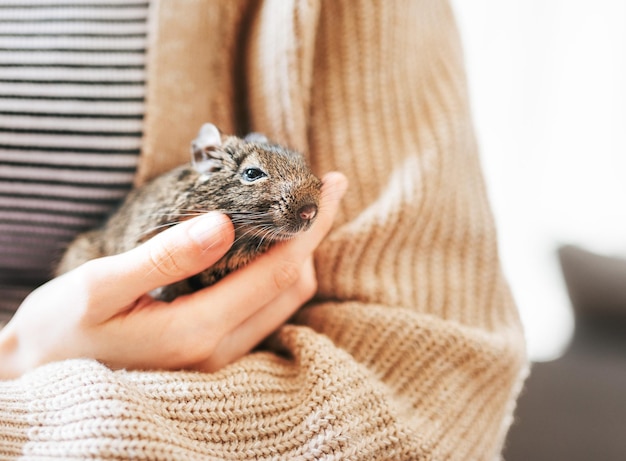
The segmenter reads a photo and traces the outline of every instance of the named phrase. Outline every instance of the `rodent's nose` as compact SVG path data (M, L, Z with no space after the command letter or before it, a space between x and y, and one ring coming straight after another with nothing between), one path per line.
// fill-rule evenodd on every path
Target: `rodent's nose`
M317 213L318 207L314 204L306 204L299 209L297 213L298 217L303 221L307 222L313 220Z

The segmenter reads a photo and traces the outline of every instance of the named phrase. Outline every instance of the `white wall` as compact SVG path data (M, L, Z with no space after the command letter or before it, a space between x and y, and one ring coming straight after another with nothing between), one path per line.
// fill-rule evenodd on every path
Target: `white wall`
M464 45L472 105L483 165L500 235L500 245L504 267L520 309L526 331L531 359L547 360L557 357L567 345L573 330L573 318L554 251L561 243L572 243L600 253L626 256L626 0L452 0Z

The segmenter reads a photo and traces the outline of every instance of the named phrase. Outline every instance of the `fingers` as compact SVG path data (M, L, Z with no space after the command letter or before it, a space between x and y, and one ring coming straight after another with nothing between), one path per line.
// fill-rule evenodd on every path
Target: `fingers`
M278 244L244 268L231 274L215 285L184 298L187 308L195 311L194 315L199 321L203 320L210 324L217 321L225 326L225 333L233 330L263 306L267 304L292 285L299 279L304 262L309 258L330 229L339 207L339 203L347 187L347 179L341 173L332 173L325 176L318 216L313 226L306 232L292 240ZM211 300L224 300L213 305L213 309L207 310L205 301L210 292Z
M180 224L156 236L141 246L124 254L95 260L79 268L88 295L87 321L80 321L79 326L89 330L89 356L93 356L115 368L181 368L206 360L207 369L215 369L240 357L281 324L315 292L315 278L312 274L312 254L331 227L347 184L345 177L338 173L325 176L318 216L312 228L293 240L279 244L244 268L231 274L216 284L192 294L179 297L170 304L158 302L143 294L155 288L175 282L201 271L219 259L231 245L234 234L229 218L217 213L211 213Z
M200 371L211 372L215 371L234 361L251 350L291 317L299 308L314 296L317 286L313 259L309 258L303 265L297 282L269 303L261 308L235 328L232 332L224 337L217 346L214 353L206 360L195 365L194 368Z
M108 296L112 305L124 306L135 301L138 297L152 290L181 280L200 272L216 262L231 246L234 236L234 230L228 217L220 213L211 212L179 224L159 234L139 247L122 254L95 260L86 268L90 273L91 280L97 281L106 281Z
M313 251L330 229L347 184L345 177L339 173L325 176L318 218L310 230L293 240L277 245L245 267L231 274L216 284L192 294L179 297L170 304L160 305L149 313L151 320L142 321L143 325L154 322L149 331L160 331L158 347L168 349L159 355L160 366L167 368L190 367L207 371L216 370L245 354L282 323L316 292L316 281L312 261ZM141 349L137 355L150 357L153 352L152 347L136 346ZM139 315L146 314L145 310L139 309Z

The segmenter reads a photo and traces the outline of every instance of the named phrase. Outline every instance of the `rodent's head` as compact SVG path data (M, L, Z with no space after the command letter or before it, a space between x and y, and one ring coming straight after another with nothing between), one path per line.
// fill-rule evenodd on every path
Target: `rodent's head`
M193 186L194 205L201 211L203 199L230 216L240 236L244 238L276 240L286 239L309 228L317 215L322 181L312 174L301 154L269 142L264 136L254 133L242 138L229 136L224 138L214 125L204 124L192 145L192 164L197 176Z

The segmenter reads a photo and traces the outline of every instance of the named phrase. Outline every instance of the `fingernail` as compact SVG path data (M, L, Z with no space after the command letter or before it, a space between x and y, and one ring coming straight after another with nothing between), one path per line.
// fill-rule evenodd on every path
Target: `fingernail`
M343 196L347 190L349 185L347 178L342 174L341 173L341 178L338 187L338 193L339 193L342 198Z
M331 172L326 174L324 178L324 182L330 181L332 185L331 193L339 199L343 197L348 187L348 181L346 177L342 173L338 172Z
M189 236L198 244L204 246L211 246L219 244L225 241L226 237L223 231L225 222L222 214L215 212L209 212L195 219L188 231Z

